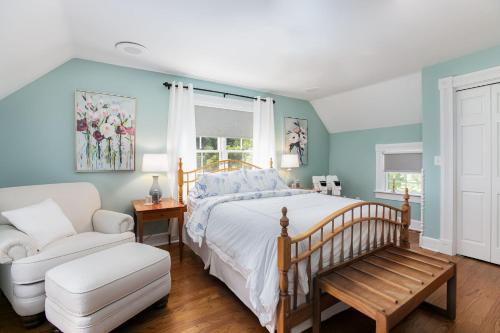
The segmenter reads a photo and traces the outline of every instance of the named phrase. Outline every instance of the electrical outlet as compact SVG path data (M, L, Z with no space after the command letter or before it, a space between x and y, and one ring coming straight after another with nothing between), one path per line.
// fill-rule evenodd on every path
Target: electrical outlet
M437 166L441 166L441 157L439 156L434 156L434 165Z

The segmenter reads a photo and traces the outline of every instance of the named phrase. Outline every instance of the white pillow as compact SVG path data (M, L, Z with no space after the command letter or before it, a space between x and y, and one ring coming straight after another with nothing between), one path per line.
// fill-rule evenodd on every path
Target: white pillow
M190 194L193 198L204 198L210 196L214 196L235 193L251 192L244 170L237 170L237 171L214 173L209 173L201 175L197 181L193 190Z
M280 190L290 189L289 188L279 175L276 169L271 168L269 169L245 170L246 177L250 187L255 192L259 191Z
M77 234L72 224L55 201L51 199L47 199L39 203L18 209L2 212L2 215L13 225L19 230L25 233L32 238L40 249L52 242L59 239Z

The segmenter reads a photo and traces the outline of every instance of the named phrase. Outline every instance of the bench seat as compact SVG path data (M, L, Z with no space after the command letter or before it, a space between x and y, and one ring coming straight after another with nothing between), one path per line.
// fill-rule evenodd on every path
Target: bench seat
M319 273L315 281L314 332L319 332L320 320L316 318L319 312L319 295L324 292L352 307L376 321L376 333L387 332L412 311L426 300L425 299L445 283L447 283L447 310L440 310L450 318L455 319L456 303L456 268L455 263L443 257L434 256L396 246L389 245L359 257L354 260Z

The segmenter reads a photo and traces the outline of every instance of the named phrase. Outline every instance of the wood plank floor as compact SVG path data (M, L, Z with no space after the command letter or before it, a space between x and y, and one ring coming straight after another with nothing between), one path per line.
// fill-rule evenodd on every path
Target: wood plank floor
M202 262L189 249L185 248L184 262L180 263L178 259L178 246L171 246L172 262L172 276L173 282L171 295L166 309L147 309L117 329L116 332L152 332L156 333L171 332L268 332L259 325L257 319L224 284L204 271ZM453 322L422 308L415 311L390 332L500 332L500 267L468 258L458 256L454 258L457 263L458 273L457 319ZM322 324L322 332L375 332L375 326L373 321L356 311L350 309L335 316ZM3 295L0 298L0 332L27 332ZM446 289L442 287L427 300L437 305L444 306ZM28 331L32 333L52 332L48 322ZM416 238L415 233L412 237L414 243Z

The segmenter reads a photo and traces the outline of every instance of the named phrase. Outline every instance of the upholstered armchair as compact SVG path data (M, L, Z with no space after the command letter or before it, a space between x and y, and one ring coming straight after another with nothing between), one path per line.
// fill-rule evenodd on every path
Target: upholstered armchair
M101 203L99 194L95 186L89 183L64 183L56 184L0 188L0 212L24 207L38 203L48 198L52 198L61 208L73 225L78 234L57 240L40 249L28 235L18 230L0 215L0 288L9 301L16 313L22 317L26 327L37 325L41 315L44 311L45 295L44 281L46 271L65 262L124 243L135 241L135 236L133 232L134 222L131 216L124 214L101 209Z

